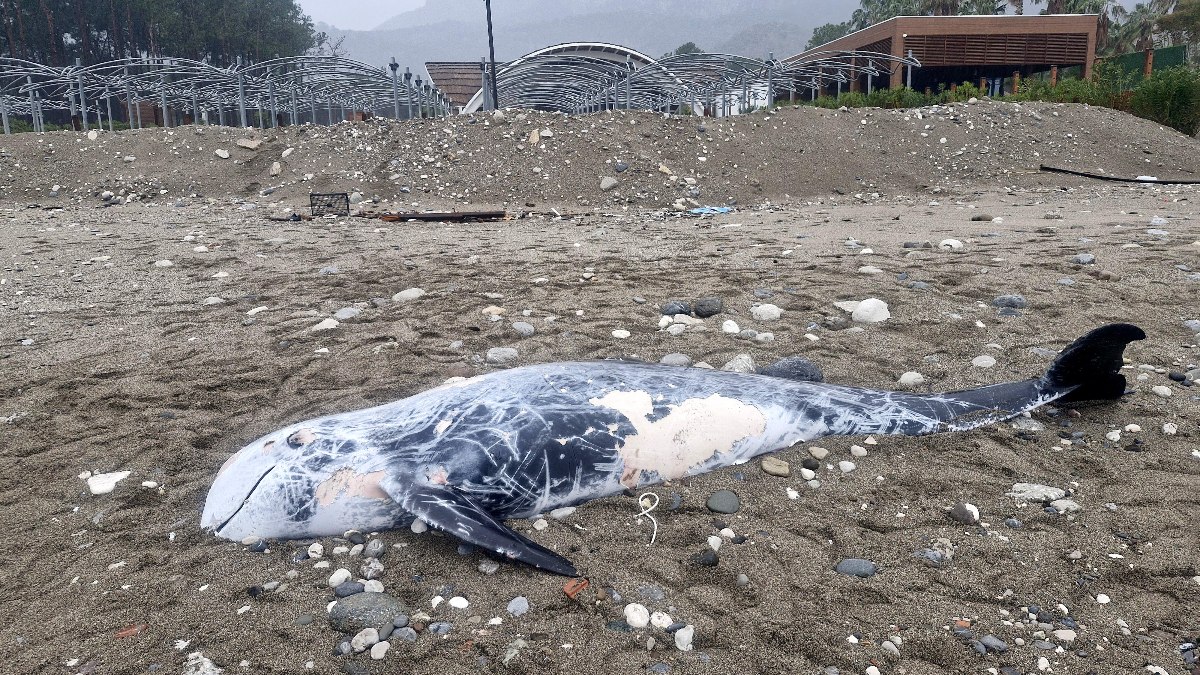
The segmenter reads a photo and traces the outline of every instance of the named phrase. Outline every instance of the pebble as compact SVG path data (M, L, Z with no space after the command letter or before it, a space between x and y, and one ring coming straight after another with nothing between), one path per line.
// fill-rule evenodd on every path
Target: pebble
M855 471L857 467L855 463L848 460L843 460L838 463L839 469L844 473L849 473Z
M615 189L619 185L619 181L615 177L607 176L601 179L600 185L600 189L605 192Z
M623 612L626 623L631 627L635 629L645 628L649 624L650 616L649 612L645 606L637 603L630 603L625 606Z
M971 361L972 365L981 368L990 368L996 365L996 361L995 358L989 355L982 355L975 358Z
M422 288L408 288L393 295L392 300L396 302L406 302L418 299L427 293Z
M660 359L660 364L681 367L686 367L692 365L692 360L687 355L680 353L672 353L664 356Z
M623 329L618 329L611 332L612 337L619 339L625 339L629 338L632 334L628 331Z
M824 382L823 372L819 366L805 358L797 356L791 356L780 360L775 363L760 370L760 374L800 381L817 382Z
M674 633L674 641L677 648L681 651L691 651L693 648L692 644L695 630L693 625L686 625Z
M1076 264L1085 265L1095 264L1096 258L1094 254L1086 253L1082 253L1073 257L1070 261Z
M961 241L954 239L946 239L939 242L938 248L944 250L961 250L964 246Z
M737 494L730 490L718 490L712 494L707 501L706 505L709 510L717 513L730 514L736 513L740 510L741 506L740 500Z
M518 596L509 602L506 609L510 615L516 617L525 614L530 608L528 599L523 596Z
M217 149L214 151L214 155L222 159L227 159L230 157L230 153L224 149Z
M383 660L390 648L390 643L386 641L376 643L370 649L370 657L374 660Z
M311 328L313 332L332 330L338 328L341 323L335 319L330 318L324 320Z
M331 575L328 580L328 586L334 588L348 581L352 578L352 574L348 569L340 568Z
M504 365L516 361L519 355L515 348L507 347L496 347L488 350L485 359L488 364L497 365Z
M1168 398L1172 396L1172 391L1169 387L1161 385L1157 385L1152 388L1152 392L1157 395L1163 398Z
M364 584L354 581L346 581L335 586L333 590L336 598L343 598L364 592L365 588Z
M526 322L519 321L512 324L512 328L519 334L524 337L528 337L532 336L537 332L534 326Z
M459 609L464 609L468 607L470 603L467 599L461 596L455 596L450 599L448 604L452 607Z
M767 303L758 305L751 308L751 314L755 320L762 321L767 321L776 320L781 317L782 311L777 305Z
M373 627L367 627L355 634L351 641L351 646L354 652L360 653L368 649L379 642L379 637L378 630Z
M918 386L924 383L926 379L921 373L913 371L909 371L902 374L897 382L902 386L911 387Z
M979 522L979 509L974 505L966 502L957 504L949 509L947 513L949 517L958 522L969 525L975 524Z
M1002 640L994 635L988 634L979 638L979 642L989 651L1000 653L1007 651L1008 645Z
M1028 302L1025 297L1018 295L1003 295L995 298L992 302L993 307L1002 308L1024 309L1028 307Z
M690 315L692 310L689 304L681 301L670 301L663 304L660 310L661 314L665 316L686 315Z
M89 490L92 495L101 495L110 493L114 490L117 483L131 475L131 471L120 471L116 472L97 474L88 477L86 482Z
M697 317L704 318L708 318L720 314L723 310L723 300L717 296L697 299L694 304L694 310Z
M1052 501L1062 499L1066 496L1066 492L1059 488L1039 484L1029 483L1016 483L1006 495L1016 499L1030 503Z
M790 476L791 472L789 463L775 456L766 456L762 461L762 470L767 474L780 477L786 477Z
M814 446L809 448L809 454L816 460L823 460L828 456L829 452L826 448ZM815 470L816 467L807 467Z
M353 633L368 627L379 626L391 621L396 617L408 614L404 604L392 596L382 593L360 593L337 601L329 612L329 622L332 628L343 633Z
M355 318L361 314L362 310L356 307L347 307L339 310L334 314L334 318L340 321L344 321Z
M868 560L855 558L842 559L836 566L835 569L837 573L848 576L854 576L862 578L869 578L875 575L878 570L878 566L874 563Z
M363 551L363 555L368 558L382 558L386 552L386 545L382 540L374 539L366 543Z
M413 628L405 626L397 629L393 632L392 636L403 640L407 642L415 642L417 638L417 633Z
M722 324L722 332L726 334L738 334L741 330L739 326L735 321L731 320L725 320Z
M863 323L876 323L884 321L890 318L891 316L887 303L881 300L874 298L869 298L859 303L855 309L851 312L851 318L854 322Z
M752 357L748 354L739 354L722 366L721 370L729 372L746 373L752 373L756 371Z

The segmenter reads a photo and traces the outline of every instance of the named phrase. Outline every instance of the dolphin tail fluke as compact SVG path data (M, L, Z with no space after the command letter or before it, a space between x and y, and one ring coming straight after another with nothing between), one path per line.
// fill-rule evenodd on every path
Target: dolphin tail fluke
M1070 390L1058 400L1062 402L1117 399L1125 393L1126 379L1119 371L1123 364L1123 351L1130 342L1144 339L1146 335L1142 329L1131 324L1117 323L1099 327L1079 338L1062 350L1042 380L1045 385L1053 390Z

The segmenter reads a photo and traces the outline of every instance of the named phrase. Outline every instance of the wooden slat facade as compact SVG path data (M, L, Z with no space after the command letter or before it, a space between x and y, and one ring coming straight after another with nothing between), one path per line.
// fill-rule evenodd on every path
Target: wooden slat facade
M1005 66L1083 66L1085 77L1089 77L1094 60L1099 16L1094 14L1071 15L1028 15L896 17L786 59L790 61L803 60L817 52L835 50L866 50L904 56L910 50L925 68L947 68ZM904 85L903 68L896 68L891 72L890 87L898 88Z

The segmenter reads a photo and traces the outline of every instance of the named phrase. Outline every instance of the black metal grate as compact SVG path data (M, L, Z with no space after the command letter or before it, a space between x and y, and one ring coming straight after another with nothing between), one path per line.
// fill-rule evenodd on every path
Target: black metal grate
M349 216L349 197L348 193L310 193L310 199L311 215L315 217L331 214L345 216Z

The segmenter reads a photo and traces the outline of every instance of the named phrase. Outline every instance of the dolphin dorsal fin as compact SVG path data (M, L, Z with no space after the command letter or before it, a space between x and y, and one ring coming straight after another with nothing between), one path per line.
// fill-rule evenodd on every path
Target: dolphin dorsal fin
M544 570L567 576L579 576L574 565L567 559L510 529L492 514L478 505L465 494L451 486L411 480L389 476L379 483L393 501L434 528L452 535L463 541Z

